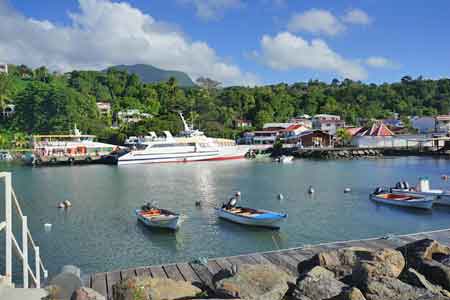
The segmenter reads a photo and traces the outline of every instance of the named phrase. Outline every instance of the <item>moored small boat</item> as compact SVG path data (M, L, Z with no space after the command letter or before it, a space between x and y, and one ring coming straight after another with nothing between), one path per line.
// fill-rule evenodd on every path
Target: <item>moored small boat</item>
M232 207L230 208L224 207L220 208L217 208L218 212L218 216L223 219L233 222L245 225L263 227L278 229L280 228L282 222L287 218L287 214L280 213L264 210L255 209L243 207Z
M407 181L401 181L397 183L395 187L391 188L392 193L398 193L417 196L432 197L434 200L434 204L445 205L450 206L450 191L439 189L431 189L430 186L429 179L425 177L420 177L418 183L415 187L411 187Z
M180 215L171 211L164 209L157 208L152 206L145 205L140 209L136 209L135 212L138 219L140 221L144 224L149 227L170 229L171 230L178 230L180 223Z
M424 209L431 209L433 204L433 200L431 197L427 197L423 196L398 193L386 192L379 188L375 192L370 195L370 199L378 203L388 204L397 206L408 207Z

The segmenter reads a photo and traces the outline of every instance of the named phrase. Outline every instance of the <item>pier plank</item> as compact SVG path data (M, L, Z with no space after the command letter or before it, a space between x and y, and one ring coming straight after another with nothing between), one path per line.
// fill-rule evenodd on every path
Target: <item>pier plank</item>
M213 260L209 260L208 263L207 267L210 272L213 276L222 270L222 267Z
M120 273L120 271L115 271L113 272L108 272L106 277L107 283L107 291L108 299L112 299L112 287L121 280Z
M251 254L250 257L252 257L257 263L262 264L272 264L272 262L265 258L265 257L258 253L254 253L256 254Z
M188 263L178 263L177 266L178 269L182 275L185 280L194 283L203 283L202 281L194 271Z
M148 267L138 267L140 268L136 268L135 271L137 276L151 276L151 274Z
M224 258L217 258L215 259L214 259L217 264L224 269L226 269L231 270L232 264L231 262Z
M121 278L122 280L133 277L136 277L136 274L135 269L128 269L124 270L122 270L120 271L121 275Z
M95 273L97 274L93 274L91 277L90 287L101 294L106 297L108 295L107 290L107 286L106 273Z
M161 278L168 278L166 273L162 267L163 266L151 266L150 269L150 271L152 275L152 277Z
M190 263L189 265L191 266L194 271L205 285L210 288L213 288L212 278L213 276L206 266L205 266L201 264Z
M175 264L169 264L171 265L167 265L163 266L163 268L168 277L168 278L179 281L185 281L185 280L179 270Z

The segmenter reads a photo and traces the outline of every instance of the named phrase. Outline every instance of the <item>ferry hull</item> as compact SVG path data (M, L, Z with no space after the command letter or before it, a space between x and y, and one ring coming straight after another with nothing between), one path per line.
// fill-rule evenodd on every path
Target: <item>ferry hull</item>
M189 162L212 161L231 160L244 159L247 152L249 148L243 148L241 149L234 149L231 151L198 152L189 153L173 154L152 154L136 155L132 152L118 158L116 163L119 165L146 164L159 163L185 163Z

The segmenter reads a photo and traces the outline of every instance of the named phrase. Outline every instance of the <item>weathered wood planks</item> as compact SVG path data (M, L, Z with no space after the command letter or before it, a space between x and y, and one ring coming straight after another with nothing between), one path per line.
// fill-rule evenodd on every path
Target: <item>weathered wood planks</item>
M437 240L446 245L450 245L450 230L445 230L397 236L392 236L384 238L331 243L306 247L243 255L229 257L215 258L208 260L207 264L182 263L134 268L111 272L93 274L89 276L88 285L109 299L112 299L112 286L121 280L129 277L145 275L154 277L169 278L174 280L189 281L197 285L212 287L213 281L213 276L223 269L231 270L233 265L252 264L273 264L296 276L298 263L322 251L328 251L336 249L354 246L372 248L395 248L420 239L428 238Z

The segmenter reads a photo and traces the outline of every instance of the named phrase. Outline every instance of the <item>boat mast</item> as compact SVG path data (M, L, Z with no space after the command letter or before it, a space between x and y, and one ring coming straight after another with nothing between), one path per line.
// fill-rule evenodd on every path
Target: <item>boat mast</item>
M178 113L183 123L184 127L184 131L187 132L191 131L191 129L187 123L181 111L178 112Z

